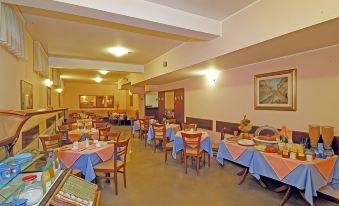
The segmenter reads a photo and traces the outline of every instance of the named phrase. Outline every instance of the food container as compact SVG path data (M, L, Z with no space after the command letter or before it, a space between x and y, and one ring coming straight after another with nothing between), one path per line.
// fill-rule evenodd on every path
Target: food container
M297 156L297 153L293 152L290 152L290 159L294 159L295 160Z
M290 157L289 154L289 150L285 149L282 151L282 157L285 158L289 158Z
M32 205L36 204L40 201L43 196L43 190L40 182L38 181L37 180L37 175L30 175L23 178L22 179L22 180L25 184L19 195L19 198L22 199L27 199L27 205Z

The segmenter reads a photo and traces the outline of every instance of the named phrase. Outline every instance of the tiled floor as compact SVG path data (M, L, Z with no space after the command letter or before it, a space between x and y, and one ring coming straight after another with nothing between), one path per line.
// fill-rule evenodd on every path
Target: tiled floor
M127 165L127 189L123 187L122 175L118 179L119 196L114 195L114 184L100 183L103 188L101 199L101 206L107 206L115 205L120 206L140 206L144 205L151 206L159 205L163 206L182 205L190 205L201 206L205 205L214 206L242 206L246 205L257 206L270 206L278 205L283 195L270 191L259 186L254 179L250 177L241 185L237 185L239 179L235 174L239 171L239 167L230 163L226 162L224 167L220 167L215 159L211 159L211 167L201 168L200 176L196 176L196 171L192 166L188 170L188 175L184 174L183 166L179 160L174 160L170 157L166 165L164 162L164 153L158 151L154 154L152 146L144 147L144 142L135 137L131 139L130 150L130 154ZM286 205L289 206L297 206L306 205L296 193L290 199ZM337 204L319 198L315 201L318 206L333 206ZM112 129L124 131L124 136L130 136L129 127L115 127Z

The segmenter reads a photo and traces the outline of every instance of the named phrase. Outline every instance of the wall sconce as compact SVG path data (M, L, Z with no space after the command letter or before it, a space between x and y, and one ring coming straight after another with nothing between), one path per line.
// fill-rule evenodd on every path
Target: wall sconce
M49 87L53 85L53 81L50 80L50 79L46 79L45 78L44 83L47 87Z
M63 91L63 89L61 88L57 88L56 91L58 93L62 93Z
M210 85L214 85L218 76L219 71L214 69L208 69L210 70L206 70L200 71L198 73L199 75L203 75L207 76L209 86Z

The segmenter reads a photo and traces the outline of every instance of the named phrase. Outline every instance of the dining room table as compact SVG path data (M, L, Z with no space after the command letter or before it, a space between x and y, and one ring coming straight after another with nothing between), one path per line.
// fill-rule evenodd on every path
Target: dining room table
M167 137L169 141L174 141L175 135L180 129L180 125L178 124L166 124L166 137ZM148 131L148 136L147 140L148 144L151 144L152 139L153 141L154 135L153 129L152 125L150 125Z
M213 152L212 147L211 138L207 131L178 131L175 135L173 141L173 148L172 155L175 160L176 158L176 154L180 151L184 149L184 145L181 133L189 133L191 134L202 133L201 141L200 143L200 147L212 157L213 157Z
M317 191L321 188L329 184L334 188L339 188L339 160L338 156L327 157L326 159L316 158L312 161L303 161L295 159L285 158L276 153L268 153L256 150L254 147L248 146L248 147L239 145L235 142L230 142L226 140L220 142L217 158L218 162L223 165L225 159L236 163L245 167L245 173L243 176L242 183L248 174L260 181L263 176L277 181L283 183L283 186L277 188L273 191L280 192L286 190L285 194L281 201L280 205L284 205L287 201L292 191L293 190L297 190L305 201L310 205L314 205L313 197L317 197Z
M87 136L91 139L98 140L99 138L99 130L93 128L91 129L76 129L68 131L68 137L72 142L79 141L80 141L83 136Z
M113 158L114 150L114 144L103 142L99 148L94 144L90 145L86 148L84 142L80 142L77 150L72 150L72 145L67 145L56 150L57 156L60 162L62 169L70 168L80 170L84 176L85 180L91 181L95 179L96 175L95 176L94 166L100 163L104 162Z

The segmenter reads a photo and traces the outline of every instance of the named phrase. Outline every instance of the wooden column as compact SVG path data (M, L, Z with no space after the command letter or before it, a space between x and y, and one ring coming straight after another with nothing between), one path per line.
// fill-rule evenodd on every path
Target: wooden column
M165 115L165 92L163 91L159 92L158 93L158 119L160 123Z
M183 88L181 89L174 90L174 110L175 116L177 123L181 123L184 122L184 102L185 98L184 94L184 90Z

